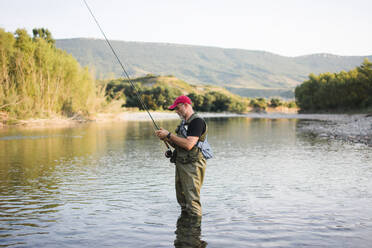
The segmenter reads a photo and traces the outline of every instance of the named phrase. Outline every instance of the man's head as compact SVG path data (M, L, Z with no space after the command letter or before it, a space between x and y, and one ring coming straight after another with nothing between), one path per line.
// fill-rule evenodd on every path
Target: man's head
M178 97L177 97L174 102L168 109L173 110L175 110L178 115L182 118L187 119L193 114L193 110L191 105L192 103L189 97L185 96L186 95L182 95Z

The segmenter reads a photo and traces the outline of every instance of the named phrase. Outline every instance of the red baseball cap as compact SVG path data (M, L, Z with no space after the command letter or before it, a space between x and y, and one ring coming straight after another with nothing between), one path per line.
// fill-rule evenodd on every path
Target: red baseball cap
M180 103L185 103L192 104L192 103L189 97L188 97L184 95L180 95L182 96L177 97L174 102L168 109L172 110L176 108L176 106Z

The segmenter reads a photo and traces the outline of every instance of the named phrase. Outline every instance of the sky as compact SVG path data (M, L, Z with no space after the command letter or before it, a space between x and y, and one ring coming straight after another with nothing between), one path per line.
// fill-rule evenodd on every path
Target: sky
M111 40L171 43L266 51L285 56L298 56L319 53L328 53L347 56L356 55L361 56L372 55L372 0L367 0L86 0L107 36ZM0 27L9 32L13 32L18 28L25 28L31 36L33 28L43 27L49 29L55 39L84 37L104 39L85 5L83 0L0 0Z

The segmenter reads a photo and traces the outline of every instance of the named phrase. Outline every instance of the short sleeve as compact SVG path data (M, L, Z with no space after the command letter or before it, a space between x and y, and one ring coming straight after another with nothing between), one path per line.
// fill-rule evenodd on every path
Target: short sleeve
M199 137L204 133L206 129L206 125L203 119L199 118L195 118L197 119L192 120L188 126L187 132L187 136L192 136Z

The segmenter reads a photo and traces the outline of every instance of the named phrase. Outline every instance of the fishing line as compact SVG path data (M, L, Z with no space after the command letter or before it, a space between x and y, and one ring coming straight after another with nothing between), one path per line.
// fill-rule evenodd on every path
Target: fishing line
M86 0L83 0L86 6L94 20L101 32L104 37L106 42L110 48L116 58L122 69L126 77L134 91L138 99L142 106L146 111L150 117L152 121L154 130L158 130L160 129L154 120L147 106L143 101L141 97L139 92L131 80L121 61L118 56L107 37L100 25L98 21L93 13ZM165 144L170 151L170 148L167 142L165 140L164 142Z
M121 61L118 56L104 32L96 18L91 9L87 3L86 0L83 0L86 6L93 18L98 27L99 28L107 43L117 60L121 67L126 77L134 90L135 93L143 108L146 110L152 121L157 130L161 129L158 127L148 109L148 108L141 98L139 92L131 80Z

